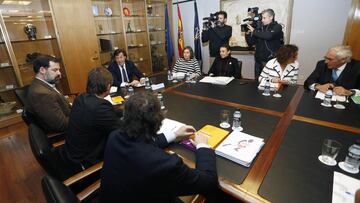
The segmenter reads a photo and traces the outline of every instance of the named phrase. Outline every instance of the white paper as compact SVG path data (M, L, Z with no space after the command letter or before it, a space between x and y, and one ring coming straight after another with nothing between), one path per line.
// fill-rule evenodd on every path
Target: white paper
M166 118L162 121L162 123L161 127L157 133L158 134L160 134L166 132L174 132L181 127L185 125L185 124L182 123L177 121Z
M234 78L235 77L226 77L222 76L212 77L207 76L205 77L198 82L207 83L208 83L220 85L226 85L231 82Z
M180 80L184 78L185 77L185 73L181 72L174 72L172 73L173 79Z
M346 100L345 96L337 95L333 95L331 99L331 101L335 101L338 100L340 102L345 102ZM315 98L319 99L324 100L325 96L325 93L321 92L322 91L317 91L316 96L315 94Z
M116 86L111 86L110 91L110 93L116 93L118 89Z
M154 91L164 88L165 88L165 87L164 83L161 83L157 84L151 85L151 89Z
M332 203L340 203L338 202L344 203L354 203L355 201L355 194L356 190L360 189L360 180L350 177L338 172L334 172L333 185Z
M248 167L256 156L264 144L263 139L241 132L237 131L233 131L227 138L225 138L223 142L219 144L215 151L216 155L222 156L237 163Z

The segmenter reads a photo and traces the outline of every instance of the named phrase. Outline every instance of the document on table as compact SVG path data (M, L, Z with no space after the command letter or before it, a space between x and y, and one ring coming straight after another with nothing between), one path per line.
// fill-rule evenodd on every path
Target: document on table
M171 119L165 118L162 122L162 123L161 127L157 133L158 134L160 134L166 132L174 132L181 127L185 125L185 124Z
M198 82L207 83L208 83L220 85L226 85L231 82L234 78L235 77L223 77L225 76L211 77L207 76L205 77Z
M354 203L356 190L360 189L360 180L350 177L338 172L334 172L333 183L333 187L332 202L335 203L341 202L344 203Z
M331 101L335 101L337 100L341 102L345 102L346 100L345 96L337 95L333 95L331 99ZM325 96L325 93L318 91L317 92L315 96L315 98L319 99L324 100Z

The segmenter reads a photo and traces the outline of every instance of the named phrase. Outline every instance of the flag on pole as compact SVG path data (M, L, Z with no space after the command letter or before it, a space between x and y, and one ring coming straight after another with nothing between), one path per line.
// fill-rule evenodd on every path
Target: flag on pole
M184 42L183 29L181 15L179 6L177 3L178 19L178 47L179 57L182 57L182 55L184 47Z
M196 0L194 2L195 15L194 30L194 40L195 52L195 56L198 61L202 61L201 45L200 40L200 29L199 25L198 16L197 5ZM202 67L200 67L200 68L202 72Z
M174 53L171 34L171 29L168 12L168 7L166 3L165 8L165 26L166 34L165 32L166 48L168 64L168 66L171 70L171 65L172 67Z

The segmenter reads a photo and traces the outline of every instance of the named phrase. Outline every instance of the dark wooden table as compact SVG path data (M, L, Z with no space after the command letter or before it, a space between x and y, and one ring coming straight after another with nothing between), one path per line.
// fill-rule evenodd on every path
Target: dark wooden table
M352 176L337 167L328 167L320 163L317 158L321 151L322 141L327 138L336 139L344 145L336 161L343 161L348 148L355 139L360 138L360 106L351 102L346 105L346 110L338 110L334 108L325 109L320 105L321 101L314 98L314 92L305 91L302 86L292 86L284 88L280 91L282 98L266 97L262 96L261 91L257 90L257 82L249 81L234 80L226 86L222 86L202 83L188 84L183 82L173 83L166 80L166 74L159 74L153 77L156 83L164 81L165 87L163 91L166 110L166 117L191 125L198 129L207 124L218 126L220 110L226 109L232 112L239 107L242 114L242 124L245 132L258 137L264 138L265 144L249 168L234 163L221 157L217 157L217 164L220 187L229 194L245 202L331 202L333 173L337 171ZM190 160L195 161L194 153L177 144L172 144L169 149ZM351 177L359 178L359 174Z

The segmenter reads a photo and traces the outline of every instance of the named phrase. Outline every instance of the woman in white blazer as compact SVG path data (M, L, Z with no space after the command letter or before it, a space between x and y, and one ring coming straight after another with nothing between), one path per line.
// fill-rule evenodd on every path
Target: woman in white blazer
M258 85L260 89L265 83L266 79L269 79L271 83L275 83L276 86L281 85L279 84L286 85L296 84L298 76L299 63L296 61L298 56L298 47L294 45L289 44L285 45L278 50L276 54L276 58L269 60L266 65L263 69L258 79L260 84Z

